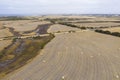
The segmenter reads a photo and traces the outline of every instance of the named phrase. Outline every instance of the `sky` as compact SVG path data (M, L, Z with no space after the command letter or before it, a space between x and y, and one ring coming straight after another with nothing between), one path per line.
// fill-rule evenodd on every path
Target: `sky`
M0 14L119 14L120 12L120 0L0 0Z

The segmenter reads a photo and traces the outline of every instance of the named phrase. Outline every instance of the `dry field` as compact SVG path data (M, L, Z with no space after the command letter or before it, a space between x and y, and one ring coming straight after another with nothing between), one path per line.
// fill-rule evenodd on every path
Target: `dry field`
M12 40L3 40L5 41L0 41L0 51L4 49L6 47L12 43Z
M45 46L43 50L31 61L31 60L24 66L13 72L12 72L3 78L2 80L52 80L120 80L120 38L114 36L102 34L94 32L88 30L84 31L79 30L79 29L66 26L65 25L55 24L56 25L52 25L48 30L48 33L55 33L55 38ZM15 31L23 32L35 29L38 25L48 23L50 22L41 22L29 20L22 20L20 21L3 21L2 23L6 25L7 27L11 27L15 29ZM86 20L90 20L97 21L97 17L99 21L110 21L119 20L118 18L114 17L110 18L102 17L82 16L84 17L78 16L45 16L44 18L71 18L85 18ZM111 26L113 26L120 25L120 23L114 23L111 22L107 23L73 23L80 26L91 27ZM11 43L11 41L6 40L4 41L0 41L0 50L4 49L5 47ZM116 27L115 29L111 28L107 29L107 30L120 32L120 29ZM72 30L76 32L72 33L65 33L63 32L68 32ZM61 34L56 34L56 32L58 32ZM31 35L35 33L30 33Z
M3 26L1 22L0 23L0 29L2 29L2 25Z
M120 17L102 17L102 16L99 17L99 16L83 16L83 15L82 16L80 15L80 16L77 16L77 15L76 16L72 16L72 15L71 16L61 16L61 15L57 15L55 16L55 15L51 15L51 16L44 16L44 17L42 17L42 19L45 19L45 18L50 18L50 19L60 19L60 18L71 19L70 21L72 22L73 21L73 22L79 22L79 21L120 21ZM73 19L73 20L72 20ZM76 19L76 20L75 19ZM69 20L68 21L69 21Z
M9 29L7 28L3 29L0 29L0 38L11 36L13 36L13 35L10 31L9 33Z
M106 35L89 31L85 32L74 33L64 34L57 34L55 38L49 43L46 46L38 56L32 60L33 61L29 63L23 67L14 72L11 73L2 80L6 80L50 80L120 80L120 38L108 35Z
M45 16L42 18L49 18L53 19L60 18L69 18L67 19L72 18L70 19L74 18L72 19L76 18L78 19L81 18L96 18L93 16L69 16L57 15L51 15L49 16Z
M110 28L104 29L102 30L107 30L111 32L120 32L120 27L116 27L114 28Z
M89 27L107 27L116 26L120 25L120 23L115 23L109 22L107 23L74 23L72 24L82 27L80 26Z
M55 24L56 25L52 25L48 30L48 34L49 33L61 32L73 30L75 31L79 31L79 29L66 26L65 25Z
M11 27L15 29L15 31L21 32L33 30L37 28L39 24L40 25L45 24L50 22L43 21L39 21L27 20L20 20L18 21L2 21L3 25L4 23L6 27Z
M118 17L96 17L94 18L87 19L85 20L92 21L120 21L120 18Z

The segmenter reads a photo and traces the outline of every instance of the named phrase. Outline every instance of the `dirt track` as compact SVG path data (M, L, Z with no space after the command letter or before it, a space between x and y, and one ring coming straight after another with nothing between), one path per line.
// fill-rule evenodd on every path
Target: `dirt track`
M3 79L4 80L120 80L120 38L115 37L107 35L91 32L79 32L81 33L76 33L62 34L56 35L56 37L49 43L48 43L44 49L34 60L18 70L10 74Z

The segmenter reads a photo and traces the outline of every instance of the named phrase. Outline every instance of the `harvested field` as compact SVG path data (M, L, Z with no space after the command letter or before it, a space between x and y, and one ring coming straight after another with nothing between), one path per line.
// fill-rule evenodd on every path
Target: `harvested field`
M104 29L102 30L107 30L111 32L120 32L120 27L116 27L114 28L110 28Z
M57 15L51 15L49 16L44 16L44 18L49 18L54 19L58 18L56 19L60 18L64 18L73 19L86 18L91 18L91 19L96 17L92 16L69 16Z
M34 60L18 70L10 74L3 79L2 80L46 80L120 80L120 38L108 35L101 34L89 31L85 32L84 32L65 34L57 34L55 38L49 43L48 43L42 51Z
M7 28L3 29L0 29L0 38L5 37L13 36L13 35L10 31L9 33L9 29Z
M3 40L5 41L0 41L0 51L4 49L6 47L12 43L12 40Z
M116 16L118 17L113 16L115 17L107 17L103 16L105 17L101 16L82 16L84 15L80 16L81 15L77 16L78 15L74 16L70 15L72 16L65 16L55 15L57 16L53 15L54 16L50 15L52 16L47 16L41 17L45 19L46 18L53 19L57 20L61 22L72 22L72 23L76 22L74 23L79 22L102 22L100 21L105 22L120 22L120 17Z
M47 34L47 31L52 24L44 24L42 25L38 25L38 26L35 30L27 31L23 34L24 36L27 35L31 36L34 35Z
M106 23L72 23L75 25L82 27L82 26L87 27L109 27L113 26L117 27L115 26L120 26L120 23L116 23L108 22Z
M52 25L48 30L48 33L60 32L59 31L61 32L64 31L70 31L71 30L78 31L79 29L66 26L65 25L55 24L56 25Z
M30 31L35 29L39 26L38 25L46 24L50 22L43 21L39 21L25 20L20 20L18 21L2 21L2 22L6 27L10 27L15 29L15 31L21 32Z
M3 25L17 24L15 25L20 24L24 24L32 22L32 20L18 20L14 21L13 19L13 21L11 20L9 21L0 21Z
M0 21L0 29L4 28L3 27L2 23Z

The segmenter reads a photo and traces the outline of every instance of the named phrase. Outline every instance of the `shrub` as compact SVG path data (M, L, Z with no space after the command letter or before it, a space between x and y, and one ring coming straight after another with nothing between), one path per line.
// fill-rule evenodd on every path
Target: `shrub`
M95 30L95 32L104 33L102 34L107 34L120 37L120 33L118 32L112 32L112 33L109 31L97 30Z
M120 37L120 33L118 32L113 32L112 35Z
M111 32L109 31L103 31L103 33L107 34L111 34Z
M15 41L19 38L13 38L13 42L17 42Z
M39 36L35 36L37 37L33 37L33 39L41 39L41 37Z
M85 30L87 28L85 27L79 27L83 30Z

